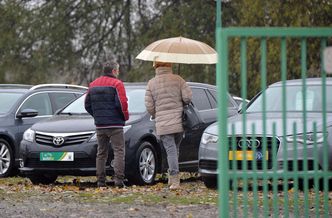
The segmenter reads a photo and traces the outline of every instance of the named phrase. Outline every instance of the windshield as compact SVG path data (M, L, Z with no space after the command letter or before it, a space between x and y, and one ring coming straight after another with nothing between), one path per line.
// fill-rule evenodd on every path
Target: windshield
M0 103L1 101L0 108L0 114L8 113L11 108L23 94L21 93L2 93L4 92L0 93Z
M126 87L126 92L128 100L128 105L129 113L132 114L142 113L146 111L146 109L144 101L145 93L145 89L143 88L137 88L129 87L131 88ZM87 114L87 112L84 107L85 95L84 95L79 98L66 107L61 113L80 114Z
M308 85L304 94L301 85L292 86L285 86L286 93L286 97L285 101L286 105L286 111L291 112L296 112L303 111L304 106L303 101L303 97L305 93L305 106L307 112L322 112L323 104L322 87L319 85ZM283 103L282 96L282 85L277 87L272 87L268 88L265 92L265 96L266 106L265 110L268 112L281 112ZM261 93L249 107L245 112L262 112L263 95ZM326 112L332 112L332 98L326 96ZM326 93L332 93L332 86L326 86Z

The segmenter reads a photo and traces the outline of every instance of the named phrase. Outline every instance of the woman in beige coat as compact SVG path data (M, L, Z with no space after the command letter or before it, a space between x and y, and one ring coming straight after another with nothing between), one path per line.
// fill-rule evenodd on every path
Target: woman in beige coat
M190 104L192 97L192 92L190 88L182 78L178 75L173 74L172 69L172 63L155 62L154 65L156 75L148 83L145 96L145 103L147 110L155 120L156 124L156 133L159 135L167 154L167 158L169 169L169 184L171 190L178 189L180 184L179 171L178 156L179 146L182 140L183 134L182 118L183 104Z

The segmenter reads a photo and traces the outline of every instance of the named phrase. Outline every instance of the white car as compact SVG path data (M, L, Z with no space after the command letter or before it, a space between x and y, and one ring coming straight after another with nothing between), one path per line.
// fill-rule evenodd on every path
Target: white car
M309 177L309 185L313 185L312 177L315 175L315 171L332 171L332 98L328 96L332 91L332 78L326 78L326 112L324 117L322 94L322 78L308 78L306 81L306 92L303 92L302 80L287 80L285 88L286 93L284 101L282 100L283 87L281 82L274 83L265 90L265 114L263 111L263 97L262 93L256 96L249 104L245 112L245 120L243 114L236 115L228 119L228 144L223 146L229 146L229 163L230 169L239 171L243 170L245 159L247 163L246 172L255 170L259 173L266 173L263 169L263 164L265 159L268 173L278 172L279 173L285 171L308 173ZM199 151L199 171L206 186L212 188L217 186L217 171L218 149L219 138L218 137L218 124L214 123L207 127L202 136ZM299 179L299 189L303 186L303 180ZM286 102L285 114L283 114L283 102ZM328 146L323 146L324 138ZM305 104L302 103L305 96ZM306 109L304 114L303 105ZM332 179L330 175L330 184ZM265 126L263 125L265 119Z
M243 102L243 98L233 95L232 96L232 97L236 103L240 106ZM249 100L247 99L244 100L246 101L244 102L249 103Z

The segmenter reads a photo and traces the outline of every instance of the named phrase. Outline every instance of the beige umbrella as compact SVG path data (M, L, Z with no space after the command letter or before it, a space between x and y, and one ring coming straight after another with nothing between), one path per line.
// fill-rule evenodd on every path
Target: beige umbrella
M173 38L168 38L156 41L147 46L144 50L139 53L136 59L139 59L149 61L155 61L175 63L192 64L213 64L217 63L217 53L213 48L206 44L202 42L183 37L175 37Z

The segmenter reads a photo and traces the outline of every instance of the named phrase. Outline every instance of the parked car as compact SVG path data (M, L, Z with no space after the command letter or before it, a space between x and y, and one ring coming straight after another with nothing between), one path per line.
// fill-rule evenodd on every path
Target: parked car
M21 172L27 175L33 183L43 183L47 184L55 181L58 175L95 175L95 164L97 144L94 122L93 118L85 111L84 104L85 96L82 96L52 117L36 124L26 131L23 139L21 143ZM138 83L125 83L128 99L130 118L124 127L125 137L126 155L125 159L126 165L126 177L131 184L152 184L155 179L156 173L166 172L167 164L166 154L164 149L155 133L155 124L146 110L144 100L146 84ZM187 131L180 147L180 170L194 172L198 172L198 151L200 139L205 128L217 119L216 87L212 85L188 82L192 90L193 94L193 104L198 110L204 122L199 128ZM106 164L108 176L112 174L113 151L110 148L110 154ZM233 99L229 95L229 105L230 114L237 114L237 106Z
M33 124L41 120L51 116L59 109L83 94L87 88L80 86L62 84L45 84L33 86L31 85L7 84L0 84L0 166L0 178L9 176L10 175L17 171L19 160L18 161L19 145L24 132L27 129Z
M238 106L239 105L240 106L243 102L243 98L239 97L235 95L231 95L233 99L234 99ZM244 102L249 103L249 100L247 99L244 100L246 101Z
M304 171L303 163L307 161L308 171L313 171L316 167L320 170L324 169L324 154L328 159L328 170L332 171L332 97L326 97L326 120L328 153L326 153L323 147L323 126L324 122L322 100L322 83L321 78L308 78L306 81L306 92L303 92L302 80L290 80L286 81L286 93L285 97L286 107L285 119L286 128L284 127L283 116L282 83L278 82L271 85L265 90L266 108L266 131L263 127L263 118L262 105L263 97L262 93L253 99L248 106L246 112L246 128L244 133L243 126L243 114L239 114L228 119L228 138L229 144L224 146L229 146L229 158L233 159L232 152L242 152L241 155L234 157L237 161L235 170L242 170L243 151L241 147L246 146L247 150L247 165L249 171L253 169L253 159L256 159L257 174L262 172L262 163L263 159L267 159L267 167L268 171L276 170L278 171L283 169L285 163L283 153L286 152L287 166L287 171ZM218 137L218 124L214 123L207 128L204 132L201 140L199 152L199 170L206 186L211 188L216 187L217 183ZM332 93L332 78L326 78L326 93ZM306 119L303 118L303 94L305 93ZM313 123L317 124L317 131L314 135ZM297 160L294 154L294 142L296 144ZM273 123L276 127L276 136L273 135ZM276 148L276 153L273 153L273 142L275 142ZM299 168L294 170L294 162L297 162ZM231 160L230 160L230 169L234 168ZM303 184L303 180L300 180L300 189ZM292 131L295 124L297 132ZM266 136L266 143L264 143L264 133ZM316 144L318 151L313 150ZM233 146L232 140L234 136L235 142ZM234 127L234 135L232 133L232 127ZM267 153L262 152L264 147ZM273 165L275 158L277 164ZM304 126L306 126L306 131L304 132ZM254 147L256 147L256 151L254 152ZM304 154L308 154L306 158Z

